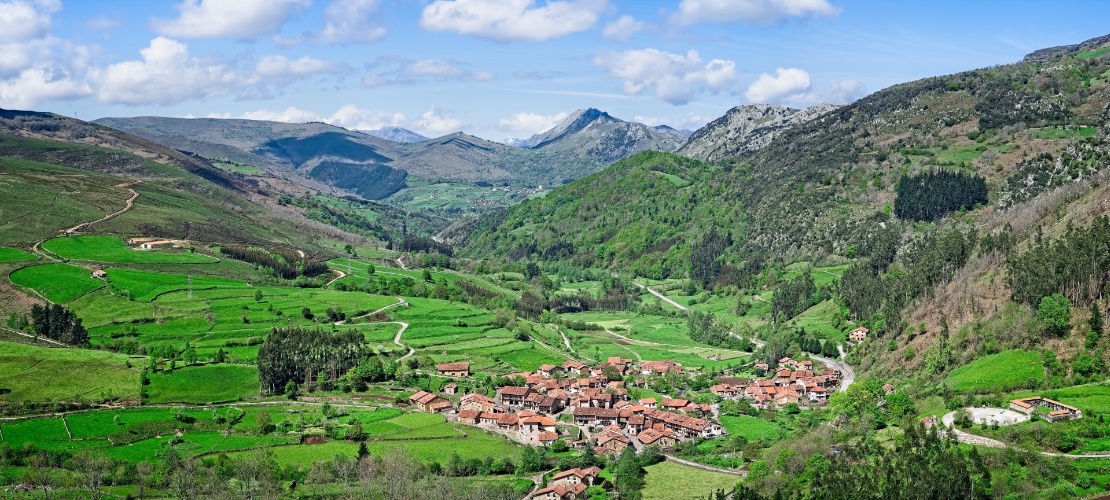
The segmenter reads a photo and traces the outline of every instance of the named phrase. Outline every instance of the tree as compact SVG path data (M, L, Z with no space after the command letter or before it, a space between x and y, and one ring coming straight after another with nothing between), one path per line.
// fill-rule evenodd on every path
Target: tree
M1050 296L1043 297L1038 308L1037 316L1045 326L1045 333L1058 336L1062 336L1066 334L1070 327L1070 301L1063 295L1058 292Z
M914 402L906 394L899 392L895 392L885 397L887 413L893 419L898 420L907 415L912 415L916 413Z
M259 434L267 434L272 431L272 426L273 428L271 417L269 411L265 409L261 409L256 417L257 426Z
M355 417L354 421L347 432L347 439L353 441L365 441L367 437L367 434L363 427L362 422Z
M1103 315L1096 301L1092 301L1090 308L1090 317L1088 321L1090 331L1099 336L1103 335L1104 324Z
M263 293L260 289L256 289L254 296L254 298L256 302L260 302L263 298Z
M284 395L289 399L296 399L298 392L298 386L296 382L290 379L286 384L284 390Z
M644 485L644 473L634 449L627 447L621 454L614 468L613 475L616 485L616 489L622 500L639 500L642 496L641 491Z
M313 313L309 307L303 307L301 312L303 317L307 320L312 320L314 319L314 315Z

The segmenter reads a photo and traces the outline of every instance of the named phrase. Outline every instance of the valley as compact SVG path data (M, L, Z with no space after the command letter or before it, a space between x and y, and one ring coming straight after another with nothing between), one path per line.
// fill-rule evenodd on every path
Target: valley
M216 498L1098 498L1110 492L1110 389L1105 291L1110 284L1110 143L1110 52L1097 40L1034 55L1021 62L903 83L840 106L740 105L692 134L620 120L594 108L575 111L548 130L510 146L458 132L430 139L396 127L365 133L321 123L143 117L83 121L46 113L0 110L0 488L19 497Z

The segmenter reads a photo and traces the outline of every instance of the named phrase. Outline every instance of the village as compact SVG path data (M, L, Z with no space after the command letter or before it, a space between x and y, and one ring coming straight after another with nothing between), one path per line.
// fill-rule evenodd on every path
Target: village
M611 358L593 367L571 359L560 365L542 364L535 372L510 374L505 379L523 380L523 385L505 385L492 397L477 393L459 394L459 384L451 381L441 388L441 394L421 390L408 398L411 406L420 411L443 413L451 421L484 429L530 446L549 446L560 440L575 448L593 447L598 454L617 456L628 446L636 450L652 445L667 448L694 438L713 439L727 434L717 421L719 404L696 403L686 399L649 397L632 400L626 382L642 388L648 379L669 374L683 375L683 365L668 360L635 362L631 359ZM770 374L769 378L751 379L719 377L709 391L723 400L745 399L752 406L759 409L778 408L793 404L803 407L822 407L840 382L840 373L832 368L815 372L811 360L798 361L788 357L779 360L775 371L766 364L756 364L756 372ZM468 362L437 364L438 375L459 379L471 376Z

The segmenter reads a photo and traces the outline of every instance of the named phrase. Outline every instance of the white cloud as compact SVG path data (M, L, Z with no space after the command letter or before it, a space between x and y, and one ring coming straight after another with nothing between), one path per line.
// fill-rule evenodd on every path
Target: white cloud
M86 83L73 80L67 72L59 68L50 68L36 67L22 71L17 78L0 81L0 106L7 108L27 109L42 101L71 100L91 95L93 91Z
M765 73L749 86L745 95L750 102L780 104L798 107L805 107L822 102L839 104L857 99L862 90L860 83L854 80L831 81L826 90L817 90L812 87L810 75L806 71L796 68L777 68L775 76Z
M142 60L125 61L108 66L96 76L100 86L99 97L102 102L132 105L155 104L169 105L196 98L204 98L227 94L239 87L253 84L258 80L256 76L242 74L223 61L196 57L189 54L187 45L165 37L154 38L148 47L141 50Z
M330 62L306 56L294 60L278 55L263 56L256 65L256 75L279 81L302 77L320 73L329 73L338 71L338 67Z
M364 76L361 80L362 85L369 88L374 88L384 86L390 84L391 82L383 76L375 74Z
M420 22L421 27L433 31L454 32L500 42L521 41L542 41L586 30L596 24L600 14L607 6L607 0L573 0L547 1L542 7L536 6L535 0L436 0L424 8Z
M754 82L750 85L745 94L748 100L753 103L779 103L790 97L807 93L810 89L810 77L807 71L796 68L776 68L777 77L764 73Z
M406 122L405 114L393 112L377 112L364 109L352 104L348 104L341 107L329 116L291 106L283 110L277 110L263 109L245 112L239 115L238 118L293 123L302 123L314 121L326 123L354 130L370 130L377 129L387 126L404 126ZM231 113L209 113L208 118L232 118Z
M428 59L413 61L404 67L403 71L406 75L416 77L428 77L446 79L459 79L469 81L487 81L494 78L494 74L484 71L470 71L446 61Z
M828 17L837 15L841 9L830 4L825 0L682 0L676 13L672 16L671 20L681 25L689 25L701 23L724 23L741 22L755 24L764 24L780 22L791 18L808 17Z
M161 35L185 38L230 38L244 41L256 39L273 33L292 18L295 13L311 5L311 0L184 0L177 8L180 16L171 20L154 20L153 27Z
M426 136L433 137L440 136L459 131L462 125L461 121L453 117L450 112L437 107L432 107L418 119L412 123L414 131Z
M672 104L685 104L693 96L705 91L716 92L729 88L737 79L735 63L729 60L715 59L705 63L693 49L685 55L650 49L603 53L594 58L594 65L606 69L608 78L623 80L622 91L627 95L640 95L653 86L657 97Z
M45 37L51 24L51 15L61 8L60 0L11 0L0 2L0 44L24 42Z
M638 21L631 16L625 15L617 20L606 25L603 30L602 33L605 38L621 41L626 41L632 36L642 30L646 27L645 23Z
M641 123L651 126L655 126L666 125L679 130L686 129L692 130L702 127L712 119L692 112L685 116L676 118L642 116L638 115L634 117L632 121Z
M545 115L534 113L517 113L507 118L500 119L498 126L501 130L507 131L519 135L530 135L545 131L552 128L569 116L565 111L551 115Z
M378 0L334 0L326 9L324 15L326 23L324 30L320 33L318 40L324 43L365 43L375 41L384 36L387 31L377 18Z
M94 30L105 31L112 30L120 27L123 25L122 21L102 15L88 20L85 25Z

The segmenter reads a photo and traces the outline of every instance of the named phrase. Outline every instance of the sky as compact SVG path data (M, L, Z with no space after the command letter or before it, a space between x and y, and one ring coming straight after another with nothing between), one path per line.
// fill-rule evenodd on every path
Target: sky
M844 104L896 83L1018 61L1035 49L1080 42L1110 32L1110 1L946 1L910 2L879 0L0 0L0 108L48 111L87 120L103 117L148 116L243 118L296 122L321 121L361 131L397 125L431 137L461 131L491 140L523 138L551 127L577 109L596 107L620 119L693 130L741 104L770 103L800 108L822 102Z

